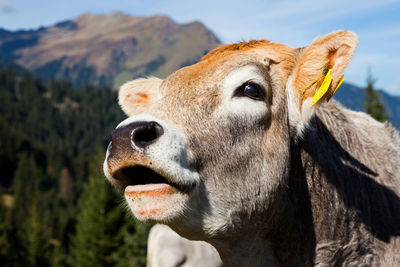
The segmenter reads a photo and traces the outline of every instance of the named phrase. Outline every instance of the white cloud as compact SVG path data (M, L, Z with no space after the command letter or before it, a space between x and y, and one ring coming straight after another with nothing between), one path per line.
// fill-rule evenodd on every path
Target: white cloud
M0 12L9 13L9 12L13 12L14 10L13 6L6 0L0 0Z

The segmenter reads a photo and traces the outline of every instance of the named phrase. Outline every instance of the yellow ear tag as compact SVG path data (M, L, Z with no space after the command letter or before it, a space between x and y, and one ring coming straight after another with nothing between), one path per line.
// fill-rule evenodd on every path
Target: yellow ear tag
M335 89L327 99L326 101L328 102L335 93L339 87L340 87L344 80L344 74L341 79L338 83L338 84Z
M310 106L311 107L315 104L325 95L328 90L332 80L332 78L330 75L332 69L329 69L320 87L313 97L312 102Z

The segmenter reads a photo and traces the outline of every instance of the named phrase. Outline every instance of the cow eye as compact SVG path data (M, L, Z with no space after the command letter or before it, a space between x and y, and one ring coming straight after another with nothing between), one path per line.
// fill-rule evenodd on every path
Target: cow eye
M234 95L239 97L242 96L248 97L255 100L260 100L264 101L265 97L265 93L263 87L255 83L251 82L246 82L237 89Z

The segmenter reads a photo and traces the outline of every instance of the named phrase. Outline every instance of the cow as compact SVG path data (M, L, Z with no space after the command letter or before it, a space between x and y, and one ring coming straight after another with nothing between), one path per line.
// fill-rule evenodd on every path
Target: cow
M154 78L134 80L123 85L119 92L119 104L129 117L120 123L113 132L104 163L104 172L109 181L124 193L125 199L135 217L144 222L166 224L180 235L189 239L206 241L215 247L226 266L400 266L400 135L387 123L379 123L365 113L352 111L330 99L342 81L345 68L350 62L358 42L356 34L349 31L340 30L316 38L308 47L296 48L264 40L244 42L222 46L211 51L197 63L180 69L163 80Z
M166 225L156 224L151 229L149 235L147 247L147 267L175 267L179 266L184 267L198 267L202 266L211 267L224 267L216 249L209 244L203 241L195 241L189 240L180 236Z

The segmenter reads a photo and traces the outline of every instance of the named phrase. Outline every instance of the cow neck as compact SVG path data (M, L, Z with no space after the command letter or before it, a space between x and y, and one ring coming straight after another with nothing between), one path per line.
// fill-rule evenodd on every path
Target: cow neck
M284 222L274 232L269 234L271 243L278 262L280 266L309 266L313 265L316 241L315 236L311 202L306 175L301 156L303 143L302 140L296 140L292 139L290 143L290 162L287 189L284 194L282 202L286 200L286 205L280 205L286 209L281 215L280 222Z
M223 262L227 266L235 267L246 266L278 266L276 258L271 243L261 235L255 235L247 234L246 236L242 236L242 238L232 238L228 240L219 240L211 242L214 247L216 247Z
M277 208L278 218L273 221L283 222L268 230L268 232L263 232L258 228L241 233L228 239L209 242L216 247L225 265L230 266L310 266L313 262L315 250L315 235L313 229L313 221L310 201L304 169L301 160L301 143L291 142L291 158L288 185L281 196L281 200Z

